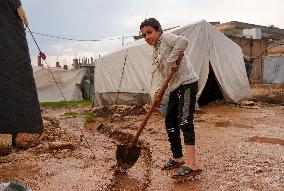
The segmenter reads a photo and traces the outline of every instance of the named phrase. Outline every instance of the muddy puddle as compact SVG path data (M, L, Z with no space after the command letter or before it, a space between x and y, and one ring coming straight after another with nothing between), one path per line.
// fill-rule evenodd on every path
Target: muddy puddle
M284 139L277 138L263 137L256 136L248 138L248 141L251 142L266 143L271 144L275 144L273 145L277 144L283 146L284 146Z
M115 175L114 182L110 185L108 187L109 190L118 191L122 190L135 191L140 190L144 190L146 189L143 185L142 181L139 179L134 178L129 176L126 172L122 172L118 170L114 175Z
M215 127L227 127L242 128L249 129L254 128L254 126L241 123L236 123L229 121L217 121L219 122L215 122Z
M142 141L138 141L137 145L141 148L141 152L138 160L135 165L131 168L126 170L116 165L114 171L114 178L111 184L106 187L110 190L119 191L121 190L134 191L140 190L143 191L147 190L148 186L151 181L150 177L151 169L152 157L149 149L146 143ZM97 126L97 131L103 134L109 138L116 141L116 145L128 145L133 138L133 134L120 131L120 130L106 126L102 126L97 124L92 126Z

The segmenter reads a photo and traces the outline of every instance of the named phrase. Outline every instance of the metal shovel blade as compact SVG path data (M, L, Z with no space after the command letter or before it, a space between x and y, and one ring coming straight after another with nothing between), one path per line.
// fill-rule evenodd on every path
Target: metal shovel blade
M136 146L129 147L128 145L118 145L117 148L116 153L116 157L118 166L124 169L128 169L132 167L135 164L139 157L141 150L141 148Z

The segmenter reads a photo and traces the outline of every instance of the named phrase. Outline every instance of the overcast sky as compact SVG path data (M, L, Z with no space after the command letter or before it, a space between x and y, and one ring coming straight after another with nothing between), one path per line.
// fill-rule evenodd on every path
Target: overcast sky
M284 28L284 0L197 0L104 0L21 0L29 21L29 24L32 31L47 34L77 39L105 39L117 37L137 35L139 30L139 25L145 18L154 17L161 21L162 28L167 28L177 26L182 26L196 22L203 19L209 22L216 21L224 22L237 21L267 26L272 25L280 28ZM64 40L35 35L40 47L46 54L48 62L54 66L57 59L63 64L71 64L72 58L77 57L89 56L96 57L100 54L104 55L122 46L122 40L105 40L98 42L80 42ZM36 65L36 59L37 52L29 34L27 36L33 65ZM125 44L133 39L128 38L125 40Z

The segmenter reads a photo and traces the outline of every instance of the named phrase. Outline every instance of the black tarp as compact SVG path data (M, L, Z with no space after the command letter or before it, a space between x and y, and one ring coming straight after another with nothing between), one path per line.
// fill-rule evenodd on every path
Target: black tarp
M38 133L42 132L43 127L41 114L39 104L31 63L26 36L25 29L17 13L17 9L21 4L20 0L0 0L0 133L7 133L12 134L14 139L16 134L20 132L33 133Z

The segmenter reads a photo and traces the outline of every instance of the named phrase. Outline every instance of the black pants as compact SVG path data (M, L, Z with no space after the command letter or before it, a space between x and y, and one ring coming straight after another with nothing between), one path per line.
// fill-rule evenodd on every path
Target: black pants
M166 129L167 131L172 153L174 158L179 158L183 156L182 152L182 148L180 134L181 129L183 133L185 145L195 145L195 138L194 125L193 121L195 109L196 96L198 88L198 84L199 83L195 82L190 84L182 85L174 91L170 93L168 104L167 113L165 120Z

